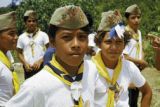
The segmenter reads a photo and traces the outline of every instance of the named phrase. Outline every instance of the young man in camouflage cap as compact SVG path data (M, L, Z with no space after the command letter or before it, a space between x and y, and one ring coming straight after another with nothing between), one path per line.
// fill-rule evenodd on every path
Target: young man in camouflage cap
M140 32L139 28L141 17L141 11L137 5L135 4L130 6L126 9L125 14L125 15L127 23L126 30L130 33L131 37L130 35L130 41L126 46L123 52L124 55L126 59L130 60L131 61L136 64L139 69L142 70L146 67L147 67L148 63L144 60L143 55L142 45L142 41L141 30ZM129 103L131 107L137 107L139 92L138 88L135 88L132 84L129 90ZM132 90L132 86L134 88Z
M18 37L17 38L16 23L16 16L15 12L8 12L10 13L2 14L0 16L0 107L4 107L7 101L14 95L17 90L15 82L14 74L13 76L13 71L11 62L8 57L7 55L7 51L16 49L16 45Z
M19 36L17 44L18 55L20 60L23 64L24 68L24 75L25 79L26 79L32 76L42 69L43 57L43 56L45 52L45 48L47 48L49 44L49 39L47 34L39 29L37 23L38 25L38 21L37 16L35 11L31 10L27 10L24 15L24 20L26 28L26 31L22 34Z
M93 71L88 73L87 81L85 81L89 84L87 89L89 89L91 93L87 93L92 96L92 95L95 97L91 97L94 102L94 106L97 107L129 107L128 100L128 87L130 83L134 83L141 90L142 94L142 100L141 107L149 107L151 100L151 90L148 84L142 75L137 67L131 62L123 58L122 53L124 48L128 41L128 36L124 30L124 26L122 24L122 18L120 12L117 10L114 11L102 12L102 19L100 24L98 28L98 31L95 40L97 46L102 50L94 56L92 58L93 62L95 63L98 70L99 71L91 70Z
M19 93L9 101L6 107L62 107L81 107L86 103L82 101L86 99L85 94L83 94L83 86L85 85L86 79L85 81L85 76L88 71L92 71L92 70L91 66L89 69L90 64L89 61L83 61L84 54L85 54L87 50L89 28L89 22L83 11L82 11L80 7L72 5L68 5L68 6L61 7L57 9L56 9L51 18L50 22L49 31L49 35L51 39L51 42L56 50L51 61L38 73L34 76L27 80L22 86Z

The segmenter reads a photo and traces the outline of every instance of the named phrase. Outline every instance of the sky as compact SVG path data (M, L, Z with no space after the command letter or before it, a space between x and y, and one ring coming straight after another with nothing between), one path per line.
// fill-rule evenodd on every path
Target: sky
M12 0L0 0L0 7L4 7L10 4ZM18 0L16 1L20 1L22 0Z

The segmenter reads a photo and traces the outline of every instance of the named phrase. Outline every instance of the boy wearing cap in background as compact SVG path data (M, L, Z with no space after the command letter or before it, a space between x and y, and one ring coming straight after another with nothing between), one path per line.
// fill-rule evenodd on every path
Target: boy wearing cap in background
M9 50L13 50L16 49L16 45L18 37L17 38L16 23L16 17L15 12L8 12L10 13L2 14L0 16L0 107L4 107L7 101L18 91L19 85L16 80L17 80L16 73L14 71L13 66L7 55L7 52L9 52Z
M118 10L113 11L103 12L101 22L99 26L97 34L95 38L95 41L97 45L102 50L94 56L92 58L93 62L95 63L98 70L98 71L93 70L93 71L88 73L88 76L86 82L88 82L88 88L85 88L89 90L91 97L92 95L94 96L90 98L93 98L95 107L129 107L128 100L129 102L128 93L128 88L129 84L133 82L139 88L142 93L142 98L141 107L149 107L150 105L152 92L148 84L142 75L137 67L131 62L123 58L122 53L124 48L128 41L128 39L127 35L124 35L124 27L122 24L122 18Z
M24 68L25 79L26 79L32 76L38 72L42 67L43 63L43 57L45 50L45 48L47 48L49 44L49 40L48 35L44 32L43 32L37 27L38 21L36 14L36 12L32 10L27 10L24 15L24 20L26 28L26 31L22 34L20 35L18 39L17 46L18 55L20 60L23 64Z
M144 69L144 68L148 66L148 63L144 60L143 55L142 42L142 38L141 33L139 29L140 22L141 18L141 11L137 5L135 4L130 6L126 9L125 14L126 19L127 23L127 26L124 28L129 32L130 36L130 42L126 45L124 50L123 53L126 59L132 61L135 65L136 63L137 67L141 70L140 71ZM130 85L129 94L129 101L130 107L137 107L139 92L138 88L134 87L134 85L132 84Z
M81 8L77 6L72 5L68 5L68 6L57 8L53 14L50 21L49 31L49 35L51 38L51 42L56 50L52 59L41 71L26 81L25 81L20 90L19 93L8 102L6 107L62 107L71 107L75 106L77 107L81 107L86 103L82 101L82 100L86 98L82 91L83 86L85 83L85 72L91 71L94 66L92 67L88 67L93 65L90 65L89 61L83 61L83 58L87 50L88 44L88 36L90 27L87 18Z

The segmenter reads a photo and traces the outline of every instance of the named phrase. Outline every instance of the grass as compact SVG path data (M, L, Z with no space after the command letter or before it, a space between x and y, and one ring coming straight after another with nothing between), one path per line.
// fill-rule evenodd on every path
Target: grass
M143 71L142 72L142 73L148 82L150 86L152 89L153 94L152 97L151 107L160 107L160 99L159 101L160 97L160 71L159 71L154 68L147 68Z

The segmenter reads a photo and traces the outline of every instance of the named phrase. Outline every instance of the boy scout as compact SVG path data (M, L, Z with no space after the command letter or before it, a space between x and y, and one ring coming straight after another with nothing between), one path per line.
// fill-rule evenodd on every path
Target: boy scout
M127 25L125 29L131 34L130 38L130 42L126 45L124 50L123 53L126 59L130 60L131 61L136 64L139 69L142 70L146 67L147 67L148 63L144 60L143 56L142 41L141 30L140 32L139 27L141 19L141 11L139 7L137 7L139 6L135 4L130 6L126 9L125 13L126 21L127 21ZM138 88L133 87L135 88L133 89L129 89L129 102L131 107L137 107L138 97L139 95Z
M79 6L70 5L68 6L61 7L57 9L56 9L51 18L50 23L49 30L49 34L52 38L51 42L56 50L54 55L51 61L37 74L31 78L26 81L22 86L19 93L9 101L6 107L62 107L74 107L72 106L80 107L84 104L83 100L87 100L84 98L86 98L82 91L85 77L83 76L86 71L90 71L91 68L88 68L89 64L88 62L83 61L84 54L86 53L87 49L88 39L89 27L88 25L89 23L84 13Z
M20 60L23 64L24 68L24 75L25 79L26 79L32 76L42 69L43 57L45 52L45 48L47 48L49 44L49 39L47 34L39 29L37 23L38 25L38 21L37 16L35 11L31 10L27 10L24 15L24 23L25 21L26 31L22 34L20 35L18 39L17 44L18 55Z
M92 95L95 97L92 97L91 101L94 100L94 106L97 107L129 107L128 99L128 87L130 83L134 83L139 89L142 93L142 96L141 107L149 107L151 101L151 97L152 93L150 88L144 77L142 75L137 67L131 62L123 58L123 57L122 53L124 48L128 41L128 36L126 32L124 32L124 27L122 24L122 18L119 12L120 11L114 10L116 11L112 11L104 12L102 14L102 19L100 25L99 23L98 31L96 36L95 41L97 45L101 49L99 53L92 57L93 62L95 63L98 70L98 71L93 70L93 71L88 73L88 77L86 81L89 84L87 89L89 90L91 97Z
M8 53L10 49L11 50L16 49L17 37L16 25L16 21L15 12L8 12L10 13L2 14L0 16L0 107L1 107L5 106L6 102L18 91L19 84L17 84L17 78L15 72L13 72L13 68L8 56L7 55L7 51Z

